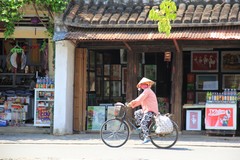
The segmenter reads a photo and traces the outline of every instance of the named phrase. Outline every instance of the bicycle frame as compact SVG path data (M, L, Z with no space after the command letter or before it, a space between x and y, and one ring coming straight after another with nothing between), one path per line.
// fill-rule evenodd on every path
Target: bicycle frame
M133 129L137 129L137 126L133 123L135 123L135 118L127 116L126 112L126 108L128 107L124 106L124 112L122 117L116 117L114 118L118 119L122 121L125 121L130 129L131 129L131 132Z
M132 130L130 131L136 130L138 127L134 124L136 120L135 119L135 118L127 116L126 112L126 108L128 107L124 106L124 112L122 117L115 117L115 118L120 120L121 121L125 121L130 129ZM153 116L150 124L153 123L155 123L154 117Z

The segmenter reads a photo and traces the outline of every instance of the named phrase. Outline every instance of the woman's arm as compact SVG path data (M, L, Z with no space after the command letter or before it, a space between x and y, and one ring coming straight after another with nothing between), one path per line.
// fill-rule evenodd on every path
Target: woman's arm
M138 107L136 106L142 105L140 104L144 101L148 94L147 90L144 90L138 97L130 102L129 105L130 106L133 108Z

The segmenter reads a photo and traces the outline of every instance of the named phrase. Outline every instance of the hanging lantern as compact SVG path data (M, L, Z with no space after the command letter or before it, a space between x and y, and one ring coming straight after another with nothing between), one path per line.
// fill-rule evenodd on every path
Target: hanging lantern
M31 19L31 23L35 25L39 23L40 21L38 17L32 17Z
M165 52L164 55L164 61L166 62L170 62L171 60L171 52Z

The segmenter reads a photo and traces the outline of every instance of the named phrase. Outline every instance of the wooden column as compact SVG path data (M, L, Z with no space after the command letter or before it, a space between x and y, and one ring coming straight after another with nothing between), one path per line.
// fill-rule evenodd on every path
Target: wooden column
M130 51L128 51L127 56L127 62L128 60L127 69L127 81L126 98L127 102L128 102L136 98L137 96L137 90L136 86L138 82L138 78L137 80L138 74L137 70L138 66L138 58L137 53Z
M75 56L75 60L74 85L74 100L73 119L73 130L76 131L85 131L85 125L86 121L85 117L86 117L85 113L86 107L86 81L87 75L86 70L87 58L87 49L83 48L76 48Z
M126 97L126 101L129 102L137 97L137 90L136 86L138 82L138 78L137 80L138 74L138 54L132 50L130 46L125 42L125 46L128 48L127 55L127 82ZM130 109L127 112L128 117L133 115L133 111L134 110Z
M172 107L171 105L172 112L174 115L174 119L177 123L179 127L180 131L182 128L182 90L183 72L183 55L182 51L179 46L176 40L174 40L174 43L176 48L176 52L173 56L173 62L172 79Z

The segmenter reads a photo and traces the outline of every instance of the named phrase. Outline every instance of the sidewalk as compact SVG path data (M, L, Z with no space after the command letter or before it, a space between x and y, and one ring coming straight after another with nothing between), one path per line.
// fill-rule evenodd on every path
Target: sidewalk
M69 135L60 136L56 136L48 134L29 134L15 133L11 134L7 133L9 134L0 134L0 144L65 144L86 145L103 145L103 143L100 138L100 135L97 133L85 133ZM197 135L192 135L180 134L179 137L178 141L175 146L191 146L222 147L240 147L240 137L215 136ZM126 145L130 145L139 144L140 140L136 134L132 134L129 140Z

